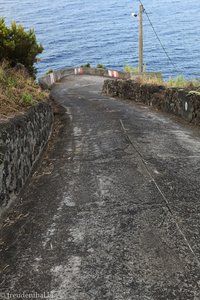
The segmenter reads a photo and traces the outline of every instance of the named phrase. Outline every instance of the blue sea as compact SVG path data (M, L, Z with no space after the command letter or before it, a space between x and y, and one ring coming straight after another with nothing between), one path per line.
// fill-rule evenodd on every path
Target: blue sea
M50 69L57 69L63 67L79 66L80 64L89 63L95 67L99 62L107 66L107 67L122 70L124 65L128 64L132 66L137 66L138 58L138 31L139 19L131 16L132 12L139 13L139 1L135 0L61 0L54 1L49 0L0 0L0 14L4 16L7 24L12 20L22 23L26 29L34 28L37 36L37 40L43 44L45 50L41 56L41 61L38 65L38 74L40 75ZM165 77L175 76L180 73L188 77L200 77L200 0L143 0L144 6L158 35L173 63L170 62L159 43L146 16L144 14L144 61L147 71L162 71Z

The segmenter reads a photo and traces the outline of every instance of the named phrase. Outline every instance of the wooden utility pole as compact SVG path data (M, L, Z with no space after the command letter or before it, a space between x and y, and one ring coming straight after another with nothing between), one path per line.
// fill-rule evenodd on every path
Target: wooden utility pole
M140 23L139 38L139 72L143 73L143 13L144 9L142 3L140 6Z

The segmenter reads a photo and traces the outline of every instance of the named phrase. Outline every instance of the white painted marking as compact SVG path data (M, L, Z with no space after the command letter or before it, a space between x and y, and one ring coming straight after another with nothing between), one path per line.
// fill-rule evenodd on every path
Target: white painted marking
M187 113L188 109L188 102L186 100L185 105L185 110Z

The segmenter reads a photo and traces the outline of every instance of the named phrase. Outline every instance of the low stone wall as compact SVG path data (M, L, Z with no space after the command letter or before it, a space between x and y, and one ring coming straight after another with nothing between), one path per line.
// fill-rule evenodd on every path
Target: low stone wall
M28 112L23 115L18 116L5 123L0 123L0 215L9 205L13 197L19 193L22 188L32 169L34 164L39 157L50 136L53 122L53 112L51 106L46 103L41 103L36 106L29 109Z
M181 117L190 122L200 124L200 95L192 93L187 90L183 89L171 88L165 88L164 86L150 85L142 85L138 83L131 80L105 80L103 88L103 93L109 95L113 97L118 97L124 99L131 100L145 104L157 108L162 111L172 113Z

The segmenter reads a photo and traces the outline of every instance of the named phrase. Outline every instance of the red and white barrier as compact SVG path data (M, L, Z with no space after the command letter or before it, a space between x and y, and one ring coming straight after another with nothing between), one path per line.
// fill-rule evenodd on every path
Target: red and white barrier
M119 76L119 75L118 71L116 71L108 70L108 75L111 77L118 78Z
M79 75L83 74L83 68L76 68L75 67L74 72L75 75Z

